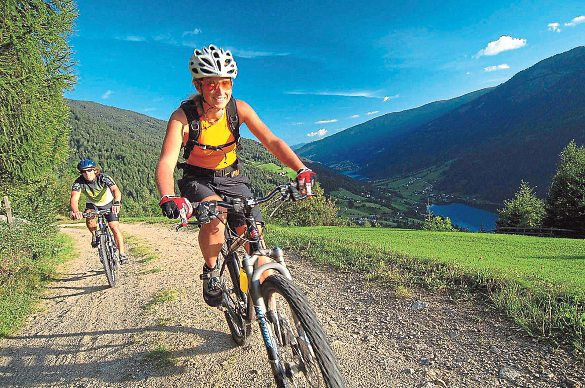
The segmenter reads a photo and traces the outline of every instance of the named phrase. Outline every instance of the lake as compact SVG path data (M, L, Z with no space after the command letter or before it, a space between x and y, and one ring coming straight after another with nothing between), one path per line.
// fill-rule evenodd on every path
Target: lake
M482 209L476 208L460 203L451 203L453 204L439 205L431 205L430 210L434 215L438 215L442 217L449 217L453 225L475 232L482 230L485 231L493 231L496 226L496 221L498 217L496 213L490 212Z

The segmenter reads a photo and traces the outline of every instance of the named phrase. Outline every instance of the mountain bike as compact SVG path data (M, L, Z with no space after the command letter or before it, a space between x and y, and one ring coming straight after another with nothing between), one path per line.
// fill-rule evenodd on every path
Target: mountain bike
M98 251L101 262L104 268L107 279L110 286L113 287L116 285L117 277L116 272L119 268L120 264L120 260L117 251L117 247L113 236L109 228L105 215L109 214L112 211L108 209L106 210L91 210L83 213L83 218L97 218L98 226L96 232L96 238Z
M193 202L194 213L199 221L187 221L185 208L180 210L181 223L176 230L187 225L201 225L219 217L222 212L242 215L245 219L246 231L239 236L230 222L225 222L225 240L216 264L220 271L222 302L219 307L224 313L232 338L237 345L242 346L249 342L252 321L258 322L274 378L278 387L302 386L319 387L344 387L344 382L335 355L330 346L324 331L303 293L296 287L286 266L282 249L278 247L267 249L252 212L253 208L280 194L281 200L304 199L296 189L293 183L278 186L265 197L244 199L224 197L224 201ZM270 258L269 262L259 265L259 257ZM261 283L261 278L266 273L267 277Z

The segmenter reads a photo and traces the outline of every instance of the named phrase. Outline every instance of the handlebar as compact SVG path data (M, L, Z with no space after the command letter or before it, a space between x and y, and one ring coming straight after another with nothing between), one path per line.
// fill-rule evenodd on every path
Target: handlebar
M270 193L263 197L259 198L226 198L225 200L219 201L191 202L194 210L193 215L197 215L199 220L195 222L189 222L186 216L186 209L180 209L180 217L181 223L178 227L189 225L201 225L209 222L213 218L217 217L217 207L221 207L233 210L238 213L243 213L246 209L250 209L270 200L280 193L281 195L280 201L292 200L300 200L305 199L308 195L303 195L298 191L294 182L290 182L286 184L276 186ZM200 218L204 219L202 222Z
M82 213L84 219L85 218L94 218L99 216L100 215L106 215L110 213L111 213L111 209L107 209L103 210L93 210Z

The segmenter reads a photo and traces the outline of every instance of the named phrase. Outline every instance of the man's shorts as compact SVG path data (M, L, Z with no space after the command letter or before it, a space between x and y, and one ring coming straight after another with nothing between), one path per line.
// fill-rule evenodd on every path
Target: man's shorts
M111 202L103 206L99 206L92 203L86 203L86 211L89 210L107 210L111 209L113 202ZM119 219L119 215L112 212L109 213L105 215L107 222L118 221Z
M249 182L248 178L243 175L239 175L234 177L221 177L205 176L185 175L177 182L182 196L187 198L193 202L198 202L207 197L215 195L232 197L247 198L254 197L248 186ZM241 214L232 214L228 211L228 222L235 227L245 225L245 217ZM252 214L258 223L262 223L262 218L258 207L253 207Z

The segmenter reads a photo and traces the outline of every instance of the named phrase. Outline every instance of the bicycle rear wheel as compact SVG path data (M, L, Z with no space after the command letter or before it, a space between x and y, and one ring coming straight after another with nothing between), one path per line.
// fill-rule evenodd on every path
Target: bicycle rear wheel
M105 272L109 285L113 288L116 284L116 278L114 266L114 260L112 256L112 251L110 247L108 236L107 234L100 236L99 246L98 249L99 253Z
M232 338L237 345L242 346L246 345L249 341L251 330L251 323L249 319L249 307L248 296L240 291L239 280L239 273L240 267L238 257L236 253L232 253L225 258L224 252L221 252L218 258L218 265L222 265L225 261L225 267L222 272L221 281L223 292L223 298L222 305L226 321L230 330Z
M344 387L344 382L336 358L329 344L325 334L315 314L310 307L305 297L294 285L290 280L279 274L274 274L265 279L261 287L262 295L267 306L267 317L278 348L278 353L285 376L283 378L293 386L326 387Z

